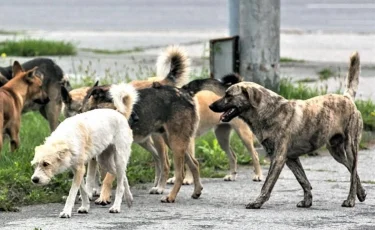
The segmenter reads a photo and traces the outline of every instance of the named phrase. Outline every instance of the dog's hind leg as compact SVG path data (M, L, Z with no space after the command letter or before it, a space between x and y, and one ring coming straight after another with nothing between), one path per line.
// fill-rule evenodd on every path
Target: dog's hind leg
M153 159L155 163L155 172L154 187L151 188L149 192L151 194L160 194L163 192L164 188L163 186L159 187L160 183L159 182L161 177L162 169L161 171L162 163L159 154L156 149L150 137L144 142L138 144L141 146L152 154Z
M357 162L359 145L359 141L361 137L362 127L361 121L350 121L356 124L352 124L348 129L347 137L345 138L341 135L336 135L332 137L329 144L327 144L327 148L335 160L344 165L348 169L351 174L351 182L349 194L347 200L344 201L342 205L344 207L353 207L355 204L355 196L356 194L360 202L363 202L365 199L367 194L360 181L357 170Z
M248 204L246 206L247 209L259 209L270 197L270 195L275 184L287 160L286 155L287 148L286 145L288 142L281 139L279 143L280 144L272 144L272 146L269 145L268 147L273 150L271 157L272 161L268 174L264 183L261 190L261 194L259 195L255 201Z
M289 168L293 173L304 191L304 200L300 201L297 205L297 207L306 208L307 208L311 207L312 203L312 192L311 194L312 187L310 183L307 178L299 158L295 158L297 159L289 159L285 162Z
M168 149L162 136L158 134L153 134L152 137L154 144L154 146L159 156L160 164L161 168L159 178L156 185L150 190L150 194L162 194L165 188L166 183L168 178L170 166L168 158Z
M184 164L185 154L188 148L188 142L180 140L177 136L179 134L171 134L169 137L169 145L173 153L174 161L174 174L175 178L174 185L171 191L168 196L163 197L160 202L167 203L173 203L182 185L184 173Z
M189 152L194 151L195 145L195 141L192 137L189 145L189 149L188 152L186 152L185 156L186 162L191 171L193 176L194 186L194 193L192 194L192 198L196 199L199 198L203 189L203 187L201 183L199 171L199 164L198 162L191 153Z
M85 172L85 165L83 164L76 166L73 170L74 175L72 184L71 188L69 192L69 195L66 201L63 211L60 213L59 217L62 218L70 218L71 216L72 209L74 205L75 199L77 195L78 190L80 187L83 181L83 179Z
M230 173L228 174L224 177L224 181L234 181L236 180L237 172L237 159L235 154L231 148L230 145L230 138L231 128L230 124L219 124L215 129L215 135L221 148L224 150L228 157L229 161L230 169Z
M254 135L250 129L243 121L236 119L233 123L233 127L234 129L249 152L251 156L253 164L254 170L253 181L255 181L259 182L263 180L262 170L260 165L258 152L256 150L254 146Z
M117 180L117 185L115 198L113 206L109 209L110 214L111 213L119 213L121 210L121 205L122 199L125 193L126 202L127 202L129 208L132 204L132 202L133 198L129 187L128 180L126 174L127 163L128 159L127 159L130 155L130 146L127 147L122 145L116 145L116 148L114 149L115 153L114 157L115 157L116 172Z
M20 142L19 133L20 125L20 121L15 123L9 129L8 133L10 137L11 141L10 142L11 148L11 152L13 152L17 149L19 148Z
M48 120L51 132L55 130L59 124L59 119L58 121L61 112L62 104L62 99L60 91L60 85L56 86L52 85L49 89L47 93L50 100L47 104L41 107L40 110L41 114ZM57 83L56 83L54 84L59 84Z

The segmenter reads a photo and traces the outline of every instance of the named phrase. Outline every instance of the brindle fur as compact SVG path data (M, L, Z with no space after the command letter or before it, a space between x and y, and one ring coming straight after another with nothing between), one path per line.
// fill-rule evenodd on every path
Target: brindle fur
M181 88L185 90L195 97L199 105L199 113L200 119L198 128L195 136L198 137L213 129L214 129L215 135L221 148L225 151L229 159L230 167L230 171L224 178L225 181L232 181L236 180L237 172L237 161L236 156L230 145L230 134L233 128L251 155L254 167L254 172L253 181L262 181L262 173L257 152L254 147L254 139L253 134L248 126L241 119L236 118L227 123L220 123L220 115L211 111L208 106L224 95L227 88L232 85L242 81L242 77L236 74L230 74L225 76L220 80L210 78L193 80ZM184 180L184 184L189 184L194 182L188 167L187 168L186 176ZM174 178L170 178L167 183L174 183ZM195 156L195 150L191 153Z
M22 68L27 71L32 69L38 65L38 71L44 76L43 81L43 89L48 95L50 102L45 105L40 105L31 101L26 101L22 112L33 111L39 110L43 117L49 122L50 130L53 131L55 130L59 123L58 119L61 112L62 100L60 91L60 87L63 85L70 91L70 84L68 80L64 78L64 74L61 68L50 59L46 58L36 58L22 64ZM0 86L4 85L8 80L12 79L13 74L12 71L12 65L7 67L0 67Z
M355 195L362 203L365 199L366 193L360 182L357 172L357 163L358 151L363 125L361 114L357 109L354 101L355 93L357 89L360 69L358 53L354 53L350 59L347 89L344 95L331 94L315 97L308 100L287 100L281 96L255 83L245 82L231 86L224 97L211 105L211 109L216 112L225 112L223 120L227 121L237 116L244 120L251 128L271 158L271 164L268 175L262 188L261 193L255 201L248 204L246 208L252 209L261 207L269 198L272 190L285 164L291 169L304 191L304 199L296 205L305 208L312 206L311 186L299 160L299 156L316 150L325 145L334 159L345 166L351 174L349 195L342 205L344 207L353 207L355 203Z
M10 139L11 150L12 152L18 148L20 144L19 133L21 121L21 113L24 106L27 101L31 101L35 103L44 104L48 103L49 99L46 93L42 88L42 77L35 67L28 71L24 71L20 64L15 60L12 70L13 76L4 86L0 88L0 152L3 145L3 133L9 135Z

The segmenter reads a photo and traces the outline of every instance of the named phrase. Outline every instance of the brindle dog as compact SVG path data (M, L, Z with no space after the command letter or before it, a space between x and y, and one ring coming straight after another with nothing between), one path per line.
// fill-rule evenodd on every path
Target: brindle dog
M309 208L312 204L311 186L300 163L299 156L316 150L325 145L334 159L345 166L351 174L350 189L347 199L342 203L342 207L353 207L355 203L355 195L362 203L366 197L366 193L360 182L357 170L358 151L363 125L360 111L356 107L354 100L358 86L360 67L360 61L358 53L351 55L345 95L330 94L316 97L306 100L287 100L281 96L255 83L247 82L236 84L228 88L224 97L214 103L209 107L216 112L224 112L221 116L222 121L227 122L238 116L248 124L266 150L271 159L271 165L265 182L257 199L245 207L249 209L258 209L269 199L272 190L285 164L289 167L304 190L304 198L296 207Z

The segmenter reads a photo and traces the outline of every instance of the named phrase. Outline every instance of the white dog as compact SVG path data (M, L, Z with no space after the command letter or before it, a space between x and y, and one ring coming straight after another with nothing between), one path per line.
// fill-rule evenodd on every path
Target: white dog
M35 171L31 179L33 183L43 185L48 183L53 176L68 169L72 169L74 173L73 182L63 212L59 213L61 218L70 218L75 199L79 187L82 198L82 206L78 209L78 213L87 213L89 209L89 196L83 182L83 177L85 173L85 164L93 158L96 158L100 165L105 169L112 173L117 175L117 186L114 204L109 210L112 214L120 212L122 198L125 191L125 198L129 207L132 205L132 195L130 191L126 174L126 169L131 150L131 146L133 139L132 132L124 115L112 109L96 109L69 118L63 121L53 133L46 140L44 144L35 148L35 155L32 164L36 166ZM137 92L133 89L127 98L129 107L127 109L131 110L138 97ZM95 178L95 167L89 165L88 174L88 178Z

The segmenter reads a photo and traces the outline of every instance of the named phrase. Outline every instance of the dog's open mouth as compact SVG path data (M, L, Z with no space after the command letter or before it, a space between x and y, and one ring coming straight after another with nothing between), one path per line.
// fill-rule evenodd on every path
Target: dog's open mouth
M229 109L223 113L220 117L220 121L224 122L228 122L238 115L238 109L236 108L231 108Z

